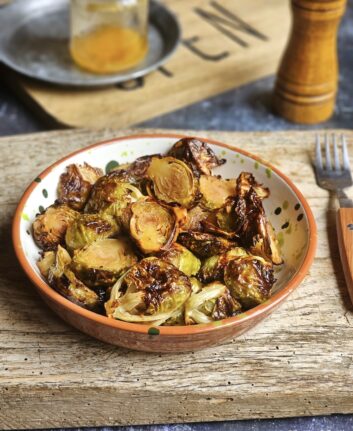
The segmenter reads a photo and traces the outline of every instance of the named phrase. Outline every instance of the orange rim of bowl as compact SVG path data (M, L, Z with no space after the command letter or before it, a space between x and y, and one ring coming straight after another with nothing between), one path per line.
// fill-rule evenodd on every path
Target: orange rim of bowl
M204 333L209 331L220 330L225 327L234 326L267 314L288 296L302 281L306 275L314 259L317 243L317 229L313 214L306 200L302 194L289 178L269 163L250 153L234 146L211 139L192 136L198 139L217 146L222 147L241 154L259 162L273 171L288 185L295 194L306 214L309 226L309 244L305 258L300 268L284 287L273 295L265 302L237 316L210 323L186 326L158 326L158 335L168 335L181 336ZM69 301L54 290L32 269L21 246L20 237L20 231L21 215L28 198L34 189L39 185L34 180L25 191L15 212L12 228L12 236L15 252L22 267L31 281L40 292L62 307L81 316L81 317L108 327L135 333L147 334L153 325L146 325L135 323L130 323L110 318L88 310ZM94 148L113 144L119 141L154 138L172 138L179 139L186 136L179 134L137 134L108 140L97 143L76 151L62 158L43 171L38 177L42 179L48 175L55 167L76 155Z

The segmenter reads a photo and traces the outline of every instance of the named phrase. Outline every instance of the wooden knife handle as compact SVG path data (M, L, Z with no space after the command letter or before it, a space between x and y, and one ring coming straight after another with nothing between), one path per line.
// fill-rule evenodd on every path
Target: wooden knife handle
M312 124L324 121L330 117L334 109L337 89L338 75L337 48L337 30L346 5L346 0L291 0L293 21L291 34L277 76L273 101L274 107L278 114L291 121L298 123L305 123Z
M339 208L337 215L337 228L339 248L341 259L342 264L346 281L347 287L352 302L353 304L353 208Z

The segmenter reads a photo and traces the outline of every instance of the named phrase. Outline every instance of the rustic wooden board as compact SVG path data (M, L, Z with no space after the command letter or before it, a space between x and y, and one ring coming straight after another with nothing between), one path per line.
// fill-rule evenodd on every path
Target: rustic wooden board
M310 202L318 224L319 242L317 257L305 281L271 317L243 336L220 346L193 353L160 355L128 351L98 342L68 326L52 313L34 292L18 264L11 247L10 226L14 209L26 185L45 167L67 153L99 140L128 133L124 131L91 132L80 130L73 132L57 132L0 139L2 180L0 186L0 383L0 423L2 429L12 429L161 423L280 417L337 413L353 413L353 315L346 291L335 238L334 203L329 201L327 193L316 186L309 162L314 140L313 132L253 133L197 132L200 136L211 137L244 148L269 160L292 178ZM353 147L353 132L346 131L350 143Z
M249 0L245 1L223 0L212 1L192 0L163 0L179 18L182 29L182 42L176 53L165 66L144 79L138 79L124 84L96 90L73 90L51 86L26 79L13 72L4 73L10 83L31 105L35 111L43 113L62 124L77 127L126 127L177 109L271 74L275 72L286 42L290 24L289 0Z

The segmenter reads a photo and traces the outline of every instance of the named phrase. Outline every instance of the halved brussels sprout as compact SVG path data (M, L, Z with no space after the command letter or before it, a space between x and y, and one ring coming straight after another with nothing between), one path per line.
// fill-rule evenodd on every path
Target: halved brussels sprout
M207 208L211 210L217 209L223 206L226 202L229 197L236 195L236 180L232 179L228 180L215 176L207 175L201 175L199 187L200 187L200 193L202 194L202 198L201 203Z
M124 176L120 176L119 171L113 171L110 173L100 178L95 184L92 189L90 197L85 208L85 213L94 213L103 212L106 214L113 215L119 218L122 210L132 203L143 197L141 191L135 186L129 183Z
M208 233L204 233L192 231L182 232L178 237L178 241L198 256L204 258L223 253L234 247L235 243L231 242L224 238L218 237L214 235Z
M48 281L51 286L63 296L72 302L85 308L93 310L97 308L100 304L99 298L97 294L86 286L77 278L70 268L71 258L68 252L64 248L59 245L56 252L54 261L48 271Z
M187 230L196 231L203 231L203 227L202 222L207 219L210 213L209 211L199 205L197 205L191 209L187 212L187 216L185 222L182 226L182 230L189 231Z
M229 261L235 258L248 256L247 252L244 248L236 247L231 249L225 253L219 255L215 255L208 258L203 262L200 271L198 275L199 279L204 283L208 283L217 280L223 280L224 276L224 270Z
M160 258L172 264L177 268L184 273L189 276L197 274L201 266L200 260L190 251L186 248L179 244L175 243L173 245L159 255Z
M94 242L80 250L75 251L72 262L72 268L76 275L86 284L91 287L106 286L111 286L117 281L121 274L137 262L137 258L132 249L131 245L127 239L121 238L116 239L102 239Z
M254 177L251 173L246 172L242 172L237 178L236 183L237 194L244 197L250 190L252 188L261 199L264 199L268 197L270 193L269 189L265 187L261 184L257 183Z
M55 250L59 244L64 243L65 234L67 229L74 221L79 214L68 206L64 204L60 205L53 205L47 208L44 213L38 215L33 223L33 232L34 240L41 249L46 250Z
M80 214L69 227L66 232L65 239L67 247L71 250L79 249L97 240L111 237L119 233L119 228L113 217L102 214Z
M202 288L200 292L191 294L191 295L185 304L185 322L187 325L196 324L209 323L216 320L220 320L237 315L241 312L241 306L231 295L226 286L219 282L215 282Z
M131 268L117 283L112 290L110 299L106 304L107 316L130 322L161 324L170 318L185 302L191 294L191 284L189 278L173 265L158 258L151 257L142 260Z
M86 163L83 165L72 164L66 167L67 171L60 176L58 187L58 203L65 203L75 210L81 210L85 205L90 193L92 186L103 174L102 169L94 168Z
M101 304L100 296L95 292L87 287L83 282L79 280L71 270L66 270L63 275L56 283L54 287L60 294L72 302L84 308L91 310L97 310Z
M175 216L173 212L167 208L159 204L155 201L151 199L141 200L131 205L130 209L132 215L130 221L130 234L142 252L147 254L157 252L164 248L168 247L176 238L177 234L177 229Z
M192 167L194 174L198 175L202 174L211 175L213 169L225 163L225 159L218 159L218 158L210 147L205 143L191 137L187 137L180 140L176 143L174 145L168 153L168 155L174 157L187 163Z
M148 176L152 182L152 186L149 191L153 193L156 198L166 203L175 203L188 208L195 200L197 193L197 183L190 168L183 162L172 157L166 157L160 158L154 157L151 162L147 171Z
M240 302L242 306L248 309L260 304L268 299L270 295L271 289L275 281L272 264L261 257L249 255L242 257L236 258L230 261L227 265L224 272L224 280L226 285L230 291L232 296Z

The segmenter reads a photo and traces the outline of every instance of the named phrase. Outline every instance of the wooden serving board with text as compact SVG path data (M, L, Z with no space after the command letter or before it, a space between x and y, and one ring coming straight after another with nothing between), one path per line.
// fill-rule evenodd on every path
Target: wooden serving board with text
M28 101L33 109L66 126L81 127L126 127L177 109L271 74L275 72L286 42L290 24L289 0L248 0L244 1L224 0L211 1L193 0L163 0L177 16L182 27L182 41L176 53L165 66L146 77L102 89L91 90L74 90L51 86L27 79L11 71L4 74L14 89Z
M93 132L79 130L0 138L2 180L0 188L0 429L24 429L210 421L253 418L266 418L353 412L353 314L346 290L336 242L334 201L329 201L327 193L316 186L310 162L310 153L314 144L314 132L248 133L214 132L189 132L238 146L269 160L291 178L309 201L318 225L319 241L316 259L305 281L268 319L240 337L217 347L187 354L152 354L130 351L99 342L71 328L50 311L34 291L15 258L11 243L11 218L22 193L31 180L48 165L70 152L94 142L138 131L111 131ZM353 131L347 131L348 142L353 148Z

